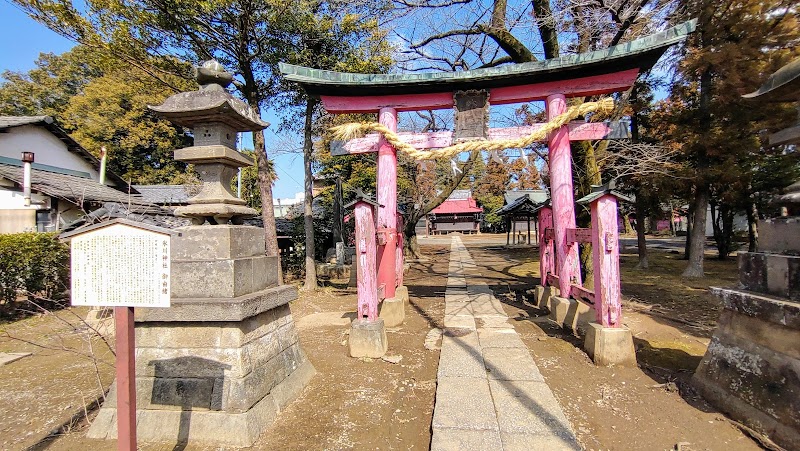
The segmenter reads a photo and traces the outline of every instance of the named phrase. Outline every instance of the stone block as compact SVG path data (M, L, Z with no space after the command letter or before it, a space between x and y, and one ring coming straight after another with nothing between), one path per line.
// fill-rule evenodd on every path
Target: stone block
M357 319L352 322L348 341L350 356L358 358L362 357L379 358L386 353L388 346L384 322L381 318L371 321L364 319Z
M409 299L409 296L408 287L404 285L403 285L396 287L395 296L395 298L399 299L403 301L404 305L408 303Z
M386 327L396 327L403 324L405 317L405 303L402 298L396 297L384 299L379 306L379 317L383 320Z
M497 420L488 381L484 378L439 377L437 383L436 399L432 423L433 430L445 428L467 430L498 430Z
M486 379L486 370L482 353L477 334L473 331L464 335L458 334L460 336L450 336L447 332L442 338L441 351L438 370L438 377L451 377L474 378Z
M560 405L545 382L521 381L512 383L504 381L490 381L489 383L497 414L500 433L520 433L557 436L564 441L573 445L577 444L569 422L563 412Z
M548 434L544 435L536 434L500 432L503 447L503 451L525 451L536 450L559 451L577 451L582 449L577 443L575 439L561 436Z
M488 348L483 350L483 356L488 377L493 380L514 381L544 381L543 377L540 373L527 348Z
M476 329L476 322L474 317L465 315L445 315L444 320L444 324L445 328L466 329Z
M292 317L288 305L284 305L238 322L231 321L190 323L154 322L138 322L135 329L137 347L166 349L175 348L228 348L241 347L277 330L280 322L279 318ZM296 342L296 330L293 338L285 338ZM291 330L281 334L292 335Z
M522 341L516 331L512 329L482 328L477 330L481 346L483 349L494 348L520 348L527 349L527 347Z
M504 449L499 432L494 430L471 430L439 428L433 428L430 451L452 451L475 450L497 450Z
M549 304L550 312L548 318L556 323L561 327L565 327L566 319L570 309L574 308L572 304L578 301L555 296L550 297L550 306Z
M233 298L218 298L214 299L204 298L178 299L172 298L170 308L137 308L135 312L135 321L140 322L195 322L218 321L240 321L277 307L282 306L297 298L297 288L291 285L280 285L251 294Z
M758 248L759 252L781 253L788 254L800 254L800 218L796 217L780 217L759 221L758 228L759 233Z
M560 296L560 292L558 287L537 285L535 288L535 297L536 307L541 308L539 309L549 308L550 301L551 297L556 296Z
M225 260L211 260L171 261L171 288L172 298L224 298L237 297L249 294L277 285L277 257L258 256Z
M265 255L265 239L264 230L258 227L235 225L204 225L183 227L176 229L181 235L171 238L171 257L173 261L218 260L252 257Z
M138 395L139 388L142 384L142 378L137 378L137 432L138 439L142 442L155 441L161 442L182 443L189 441L194 443L241 447L251 446L265 429L273 423L279 413L285 406L299 395L316 372L310 362L306 360L272 389L268 395L264 396L245 412L238 413L213 410L205 410L199 407L187 409L161 406L157 409L143 408L150 403ZM116 388L113 384L106 401L86 434L89 438L112 439L117 437L116 420Z
M700 382L704 389L712 387L717 391L726 395L716 400L715 404L735 418L771 435L772 430L779 424L796 431L800 431L800 367L800 360L776 351L770 346L763 346L737 334L731 334L734 330L720 327L715 333L704 357L695 374L695 379ZM743 410L733 399L751 407ZM749 410L761 411L761 415L751 416ZM788 450L797 446L787 446ZM800 440L800 432L796 436ZM800 444L799 440L794 445Z
M630 366L636 366L636 357L630 330L626 327L613 328L609 327L605 327L596 323L590 323L587 328L584 343L584 348L591 359L599 366L623 365Z
M569 307L565 317L563 326L568 329L578 332L579 331L585 333L585 332L590 322L596 321L596 312L593 306L577 300L570 299Z
M795 329L800 329L800 303L765 295L715 287L710 287L710 291L715 295L721 298L724 309L779 325Z
M794 300L800 300L800 256L742 252L739 256L739 267L740 283L743 288L747 290L788 298Z

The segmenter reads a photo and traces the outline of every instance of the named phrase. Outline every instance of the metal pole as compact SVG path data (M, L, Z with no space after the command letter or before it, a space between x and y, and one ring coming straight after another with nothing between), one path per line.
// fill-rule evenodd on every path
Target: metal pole
M106 167L107 161L107 150L105 146L101 146L100 156L101 156L100 160L99 183L101 184L105 184Z

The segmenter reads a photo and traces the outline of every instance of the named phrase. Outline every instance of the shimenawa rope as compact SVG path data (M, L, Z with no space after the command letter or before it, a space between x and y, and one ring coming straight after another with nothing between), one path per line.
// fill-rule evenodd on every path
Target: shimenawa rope
M363 136L370 131L379 133L397 150L405 153L412 158L418 160L427 160L439 158L449 158L463 152L470 152L475 150L500 151L505 149L522 148L529 146L535 142L545 140L549 134L565 125L570 121L591 112L601 112L608 113L612 111L614 106L613 98L604 98L594 102L587 102L569 107L565 112L557 116L529 135L520 138L492 141L471 141L458 143L444 148L425 150L417 149L401 140L399 136L382 124L375 122L357 122L344 124L330 128L335 140L346 141Z

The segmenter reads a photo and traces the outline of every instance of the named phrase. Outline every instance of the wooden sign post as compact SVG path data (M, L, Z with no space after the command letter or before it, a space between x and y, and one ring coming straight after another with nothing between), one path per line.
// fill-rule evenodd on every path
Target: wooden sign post
M71 247L71 290L73 306L114 306L116 337L116 362L118 450L136 451L136 399L134 307L170 307L170 236L176 233L170 230L122 219L116 219L111 221L89 225L61 235L62 239L70 240Z

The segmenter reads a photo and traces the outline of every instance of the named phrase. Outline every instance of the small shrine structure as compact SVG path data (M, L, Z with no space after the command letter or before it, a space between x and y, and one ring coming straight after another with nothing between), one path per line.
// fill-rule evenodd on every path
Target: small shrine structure
M712 292L721 299L723 307L716 330L692 381L703 397L732 418L765 435L785 449L800 449L800 317L800 180L787 188L785 193L773 200L782 210L782 216L758 221L759 239L757 252L738 252L739 286L735 288L711 288ZM758 90L743 97L766 103L785 102L800 102L800 57L773 73ZM770 146L789 144L800 145L800 116L798 124L769 135Z
M457 72L398 74L361 74L336 72L284 64L279 67L286 78L301 85L310 96L318 97L328 113L369 113L378 115L378 123L347 124L336 128L342 142L332 147L332 154L337 155L377 152L377 204L377 271L379 296L385 304L394 298L398 284L396 268L401 260L394 258L397 247L397 150L415 159L451 158L461 152L482 150L499 151L509 148L522 148L541 140L548 143L553 219L551 227L554 253L552 272L542 274L541 283L568 304L577 302L575 294L588 290L582 286L579 265L570 141L603 139L613 134L621 125L573 120L597 110L610 110L614 103L608 100L567 107L567 98L603 95L628 90L643 71L649 70L669 47L685 39L695 29L695 21L690 21L659 33L602 50L541 61ZM525 127L489 128L489 106L511 104L532 101L545 101L548 122ZM452 109L455 116L453 132L397 133L398 112ZM595 335L595 361L615 363L613 343L620 340L617 329L627 332L619 349L632 350L632 337L616 316L612 322L605 321ZM631 355L617 356L620 362L630 362ZM602 242L618 246L616 237ZM358 137L369 130L379 132ZM602 352L608 353L608 357L596 358ZM606 312L605 306L594 305L601 311Z
M538 244L538 228L536 220L539 206L549 202L549 193L543 190L526 190L520 192L512 191L506 192L504 196L506 204L495 212L496 214L502 216L505 222L507 234L507 245L524 243L529 245L534 243ZM531 224L533 224L534 229L532 235Z
M301 348L288 302L297 298L296 287L279 284L278 256L266 256L264 228L239 225L243 219L257 214L231 192L231 182L239 167L253 164L251 159L235 150L238 132L262 130L268 126L244 103L225 90L233 78L216 61L208 61L196 71L201 90L176 94L152 109L177 124L193 130L194 146L174 151L176 159L193 163L203 183L200 192L174 211L176 215L191 218L194 225L173 229L179 235L171 237L170 308L137 308L135 314L135 360L137 416L137 437L143 441L213 444L225 448L250 446L300 392L316 372ZM117 438L116 419L117 387L115 383L88 432L89 438Z
M456 232L464 234L475 234L480 233L480 226L482 218L483 209L479 207L470 190L454 190L448 198L428 214L429 229L427 234L434 235L445 235L452 232Z

